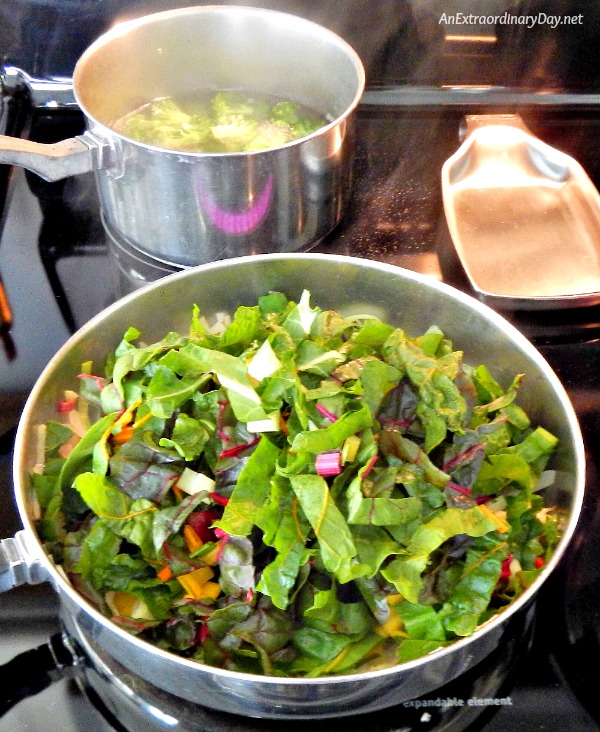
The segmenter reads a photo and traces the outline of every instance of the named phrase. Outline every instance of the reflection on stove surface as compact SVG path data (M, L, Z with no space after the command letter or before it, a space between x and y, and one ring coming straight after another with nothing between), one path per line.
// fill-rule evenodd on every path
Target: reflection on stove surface
M599 639L600 559L597 555L598 517L598 436L600 427L599 308L587 308L571 311L536 313L509 312L505 315L540 348L566 386L582 424L589 460L588 493L581 527L556 576L549 579L536 602L536 621L532 641L524 636L494 654L484 667L420 701L428 703L343 721L345 730L398 732L417 730L531 732L550 728L599 732L595 676L586 670L597 659ZM11 333L16 347L16 359L0 354L0 488L6 504L0 514L0 536L10 536L20 527L11 501L10 456L13 431L28 392L44 365L71 333L120 294L97 214L93 217L94 190L87 180L69 181L59 190L16 172L0 247L0 271L15 318ZM423 273L469 291L449 241L441 209L438 168L457 147L460 109L401 111L370 106L360 110L355 189L351 209L338 230L318 246L318 250L388 261ZM124 697L106 706L106 681L90 672L80 682L62 681L18 705L0 720L0 731L65 732L154 729L140 720L139 706ZM12 590L0 601L0 663L40 643L60 629L57 598L48 586ZM582 113L579 126L570 115L545 116L538 111L524 117L535 133L579 158L596 181L600 170L599 146L583 140L597 140L598 122ZM289 724L235 718L207 713L194 723L204 732L295 729ZM155 719L156 729L186 729L179 726ZM324 730L330 723L311 722L311 726ZM492 700L487 703L469 705L469 699ZM56 269L56 279L47 276L51 266Z

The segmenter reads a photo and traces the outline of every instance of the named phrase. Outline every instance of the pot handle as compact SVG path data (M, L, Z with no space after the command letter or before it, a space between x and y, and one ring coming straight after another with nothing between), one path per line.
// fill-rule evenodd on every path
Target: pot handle
M38 693L59 680L75 676L82 670L84 663L83 657L78 653L68 636L63 633L56 633L47 642L36 648L31 649L16 656L0 667L0 718L21 700Z
M112 147L108 141L97 134L87 131L80 135L54 144L45 144L7 135L0 135L0 163L20 166L35 173L47 181L53 182L68 177L110 166L106 151ZM27 93L32 106L38 109L79 108L75 99L72 80L60 78L40 79L31 76L17 67L7 65L0 67L0 87L4 93L14 95L23 90Z
M47 181L53 182L67 177L108 167L105 151L110 147L109 143L90 131L86 131L81 135L53 144L41 143L10 136L0 136L0 163L20 166L35 173Z
M32 76L22 69L6 63L0 69L0 87L4 94L12 96L26 92L33 107L37 109L71 109L78 110L79 106L75 98L72 78L62 77L37 78Z
M38 584L48 579L47 571L41 563L33 545L31 538L26 530L21 530L12 538L8 538L0 541L0 593L4 592L24 584Z

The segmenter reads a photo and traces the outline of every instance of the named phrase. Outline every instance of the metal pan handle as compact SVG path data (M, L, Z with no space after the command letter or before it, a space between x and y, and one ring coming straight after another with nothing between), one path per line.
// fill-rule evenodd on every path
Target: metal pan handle
M48 580L48 574L31 544L32 540L26 530L21 530L12 538L0 540L0 592L4 592L24 584L38 584Z
M60 680L77 675L83 667L84 660L77 652L68 636L63 633L56 633L47 642L40 646L21 653L0 667L0 718L20 701L40 692L52 684Z
M20 68L10 65L3 65L0 70L0 82L4 93L13 96L22 91L27 93L31 106L38 109L46 108L51 109L79 109L77 102L74 95L73 83L70 78L35 78Z
M19 166L31 171L50 182L102 168L109 168L116 159L112 153L115 143L88 130L81 135L54 144L44 144L8 135L0 136L0 163ZM37 109L78 108L74 95L72 81L68 79L35 79L22 70L12 66L5 66L0 69L0 85L4 93L15 96L21 90L29 97L31 106Z
M91 171L98 168L96 160L97 147L95 141L89 138L88 132L82 135L52 144L39 143L9 136L0 136L0 163L20 166L35 173L47 181L56 181L71 176Z

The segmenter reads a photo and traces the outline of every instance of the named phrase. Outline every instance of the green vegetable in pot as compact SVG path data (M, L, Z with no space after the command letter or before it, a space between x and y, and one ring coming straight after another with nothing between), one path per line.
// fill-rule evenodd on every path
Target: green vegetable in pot
M41 507L40 534L74 586L114 622L157 646L210 665L259 674L305 677L352 673L410 660L452 643L507 607L539 574L560 538L560 514L544 504L538 489L558 440L542 426L534 425L516 401L523 376L502 387L484 365L471 366L436 326L415 337L372 316L351 317L311 306L307 291L296 304L281 293L268 293L253 305L239 307L229 323L210 328L195 308L187 334L169 333L156 343L144 344L132 327L96 376L87 364L79 376L80 395L69 392L55 421L45 425L46 452L32 479ZM86 418L98 409L98 420Z
M327 123L325 117L288 100L280 100L258 94L251 94L235 91L220 91L209 96L205 93L193 97L158 99L130 113L116 122L113 128L118 132L141 142L169 149L193 152L226 153L254 151L278 147L311 134Z

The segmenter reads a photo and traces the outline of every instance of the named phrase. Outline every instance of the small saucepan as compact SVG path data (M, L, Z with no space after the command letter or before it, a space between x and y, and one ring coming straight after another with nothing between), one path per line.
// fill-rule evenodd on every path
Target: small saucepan
M198 6L161 12L116 24L85 51L75 67L72 81L75 99L87 121L86 133L50 146L5 136L0 138L0 162L22 165L50 181L95 170L103 221L111 237L123 246L135 248L159 261L184 266L254 253L296 251L310 248L332 231L343 216L350 196L354 147L353 114L365 88L364 66L355 51L339 36L310 20L276 11L246 7ZM188 97L220 90L237 90L293 102L317 113L324 125L304 137L271 148L244 152L181 152L143 143L114 131L117 120L156 99Z

